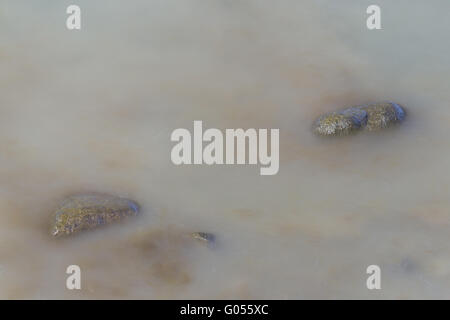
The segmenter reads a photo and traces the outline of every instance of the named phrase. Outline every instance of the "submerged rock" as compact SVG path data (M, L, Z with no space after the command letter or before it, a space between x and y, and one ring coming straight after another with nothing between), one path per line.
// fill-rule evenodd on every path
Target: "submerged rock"
M61 236L73 234L85 229L90 229L111 223L115 221L121 220L126 217L138 215L139 207L137 203L131 200L114 196L94 193L95 194L82 194L70 196L63 201L57 209L54 216L54 222L51 233L54 236Z
M366 125L367 121L368 115L366 111L356 107L352 107L335 112L328 113L321 116L317 119L314 125L314 130L317 134L324 135L346 135Z
M191 234L193 238L203 242L207 244L210 248L211 247L215 246L216 242L216 238L214 234L202 232L195 232Z
M405 110L399 105L392 102L382 102L378 103L352 107L322 115L314 122L314 132L320 135L333 136L346 135L363 128L370 131L374 131L389 127L390 125L401 122L405 117Z

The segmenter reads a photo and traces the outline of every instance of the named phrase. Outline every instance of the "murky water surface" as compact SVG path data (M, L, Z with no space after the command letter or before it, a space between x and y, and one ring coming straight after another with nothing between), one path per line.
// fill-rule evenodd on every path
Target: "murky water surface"
M382 30L370 31L365 27L366 9L373 1L255 1L167 1L77 1L82 10L82 31L70 32L65 27L65 9L71 2L2 0L0 8L0 298L342 298L450 298L450 170L450 93L448 86L450 67L448 1L376 1L382 8ZM260 176L257 166L174 166L170 159L170 132L181 127L192 129L193 120L202 120L207 128L280 128L280 172L274 176ZM114 194L136 200L141 205L141 215L135 219L66 239L53 239L48 235L51 214L61 199L73 193L93 191ZM311 134L311 124L319 114L343 107L381 100L393 100L407 107L408 119L399 127L379 133L365 133L338 139L322 139ZM78 264L82 271L82 291L69 291L65 287L67 265ZM366 287L366 267L374 263L382 268L382 291L369 291ZM189 236L192 232L214 233L217 243L213 249Z

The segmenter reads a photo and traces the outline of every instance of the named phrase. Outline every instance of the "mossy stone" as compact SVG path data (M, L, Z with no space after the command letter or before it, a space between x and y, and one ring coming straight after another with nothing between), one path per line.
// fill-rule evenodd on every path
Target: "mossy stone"
M94 194L79 194L70 196L62 201L56 210L53 219L54 219L51 232L52 236L65 236L77 233L82 230L96 228L128 217L137 215L139 211L139 207L137 203L131 200L110 195L100 194L92 193Z

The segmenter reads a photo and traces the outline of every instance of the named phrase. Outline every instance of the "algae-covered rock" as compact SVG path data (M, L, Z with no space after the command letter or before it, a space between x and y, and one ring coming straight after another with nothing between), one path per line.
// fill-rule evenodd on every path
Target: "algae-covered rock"
M382 102L365 105L356 106L325 114L319 117L314 124L314 132L320 135L329 136L333 136L346 135L359 130L364 129L370 131L374 131L386 128L392 125L400 122L404 120L406 114L403 108L398 104L391 102Z
M321 116L317 119L314 125L314 130L317 134L324 135L346 135L366 125L368 115L366 111L356 107L351 107L335 112L328 113Z
M389 127L390 125L398 123L402 121L405 117L405 112L403 108L399 105L395 103L389 102L382 102L380 103L370 104L361 108L366 111L368 115L367 123L365 127L367 130L372 131L378 130Z
M95 194L81 194L70 196L63 201L57 209L54 215L54 221L51 233L54 236L63 236L73 234L85 229L91 229L117 221L121 220L126 217L138 215L139 207L137 203L131 200L114 196L94 193Z

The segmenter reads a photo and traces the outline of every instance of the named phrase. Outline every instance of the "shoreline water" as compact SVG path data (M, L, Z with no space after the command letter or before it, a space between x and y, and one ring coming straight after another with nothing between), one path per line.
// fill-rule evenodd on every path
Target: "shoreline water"
M443 298L449 295L450 255L445 248L449 240L449 144L450 94L446 87L450 68L450 47L444 41L450 23L440 16L450 8L446 1L436 1L441 7L418 1L377 1L382 8L383 30L369 32L365 26L367 0L352 5L331 1L249 1L238 3L219 1L135 1L132 5L110 0L107 6L84 0L78 0L84 19L80 33L65 30L65 2L41 1L37 4L7 0L0 3L0 90L0 176L0 298L13 299L79 298L160 299L224 299ZM189 127L199 118L209 128L280 128L280 171L275 176L260 176L253 166L175 166L170 160L172 130ZM55 242L47 233L52 212L59 200L70 194L95 191L136 200L141 206L140 218L65 241ZM314 136L310 125L321 114L343 107L383 100L397 101L409 111L402 126L381 132L328 140ZM382 270L382 291L374 293L365 288L367 265L378 264ZM67 265L78 264L82 272L82 290L75 292L65 289ZM188 240L184 235L201 231L214 234L221 243L214 250Z

